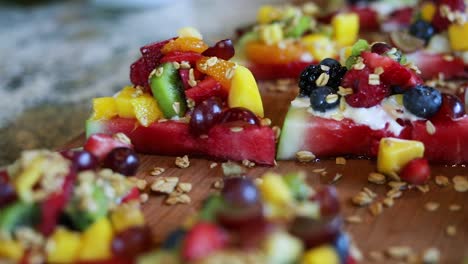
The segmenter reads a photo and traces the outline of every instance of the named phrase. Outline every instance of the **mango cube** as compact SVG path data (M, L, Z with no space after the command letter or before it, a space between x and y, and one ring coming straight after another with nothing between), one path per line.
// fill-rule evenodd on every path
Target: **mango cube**
M19 197L24 201L32 201L32 197L33 193L32 194L33 187L40 179L45 168L44 167L45 161L43 157L38 156L32 160L30 164L14 179L14 185Z
M307 50L311 53L315 60L319 61L328 58L332 58L336 57L336 50L333 43L330 38L322 34L310 34L303 37L302 40Z
M23 246L19 242L11 240L0 240L0 260L3 259L12 261L17 262L22 258L24 251L24 250Z
M262 41L268 45L271 45L276 44L283 40L284 38L283 30L279 24L275 23L270 25L265 25L260 28L260 33L259 35Z
M103 120L110 119L118 114L116 105L115 100L113 97L102 97L98 98L94 98L93 101L93 109L94 113L93 114L92 119L97 120Z
M125 206L120 206L113 211L111 215L111 219L114 229L117 233L125 230L131 227L142 226L144 225L144 218L143 214L139 208L135 206L127 206L123 205Z
M340 263L340 259L335 249L331 246L322 246L320 247L308 250L304 255L301 263L304 264L338 264Z
M300 257L303 252L303 246L302 241L286 232L276 231L278 232L272 232L263 243L263 249L266 254L268 259L267 263L293 263Z
M87 229L82 233L81 246L79 252L79 258L81 261L102 260L108 259L112 256L111 249L111 244L113 237L113 231L112 226L110 222L107 218L103 217L94 223Z
M431 22L436 11L436 7L434 3L430 2L426 2L422 5L421 10L421 19L427 22Z
M137 93L136 89L130 86L127 86L122 89L115 97L115 102L117 110L118 115L119 117L128 118L135 118L135 115L134 111L132 103L131 105L131 100L135 97Z
M73 232L68 230L64 228L58 228L52 235L49 240L52 245L51 249L48 253L47 258L47 262L54 263L72 263L76 261L78 256L79 251L81 244L81 238L79 233Z
M382 138L380 142L377 160L377 167L378 171L385 174L390 175L398 174L403 167L410 161L416 158L423 157L424 151L424 145L422 142L411 140L406 140L394 138Z
M451 48L455 51L467 51L468 49L468 41L466 41L466 39L468 35L468 22L466 22L462 25L456 24L451 24L448 29L448 34Z
M231 81L231 87L229 93L228 100L228 104L230 108L237 107L243 107L248 109L258 116L263 117L264 113L262 101L256 81L250 70L244 67L239 65L236 69L233 77Z
M273 6L269 5L265 5L260 7L257 13L257 21L261 24L267 24L275 20L279 19L282 15L281 11L277 8Z
M147 127L155 121L163 116L163 115L157 104L156 100L150 94L145 94L139 97L131 99L131 104L133 107L135 116L141 125Z
M262 196L265 201L272 204L274 206L281 206L289 204L293 202L293 195L285 181L284 181L280 175L273 173L268 173L263 176L263 181L259 187Z
M352 45L357 39L359 31L359 18L357 14L353 13L344 13L336 15L332 20L333 32L334 38L338 45L345 46Z

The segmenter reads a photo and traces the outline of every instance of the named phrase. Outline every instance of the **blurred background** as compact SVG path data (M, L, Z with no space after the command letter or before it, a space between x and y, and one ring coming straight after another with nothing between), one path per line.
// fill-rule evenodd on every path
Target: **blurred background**
M187 26L193 26L199 29L210 44L217 40L234 36L236 28L254 22L257 9L260 5L267 3L280 3L285 1L265 0L119 0L76 0L64 1L28 0L0 0L0 166L9 163L24 149L48 147L52 148L60 146L84 131L84 122L90 113L92 97L110 95L129 83L129 66L139 55L139 48L145 44L175 36L177 29Z

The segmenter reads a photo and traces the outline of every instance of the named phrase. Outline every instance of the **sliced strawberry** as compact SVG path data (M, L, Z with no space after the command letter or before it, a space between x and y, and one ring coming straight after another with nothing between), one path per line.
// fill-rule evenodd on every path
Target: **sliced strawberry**
M359 16L359 24L360 30L365 31L374 31L379 29L380 24L378 18L378 13L373 9L369 7L357 6L353 6L352 8L351 6L351 11L355 13Z
M164 55L160 61L161 63L168 62L179 62L186 61L192 64L204 57L200 54L195 52L188 52L174 51L172 52L167 53L169 54Z
M406 68L396 61L389 57L370 52L364 51L361 55L364 60L364 64L369 67L371 71L373 71L380 66L384 72L380 76L381 83L392 86L392 85L404 87L408 82L412 76L411 70Z
M465 78L467 77L467 73L465 71L465 66L463 60L457 57L448 57L442 54L435 54L423 51L417 51L419 52L412 53L407 56L408 61L412 62L418 67L421 72L421 77L425 80L429 80L434 78L438 78L439 74L443 74L444 79Z
M127 195L122 198L122 203L131 202L129 201L139 200L140 198L140 192L138 188L137 187L133 187L129 192Z
M342 82L342 86L353 89L353 94L346 96L346 102L350 105L354 107L364 107L366 108L374 106L378 104L386 97L390 94L390 90L388 85L384 83L377 85L369 85L369 78L370 72L368 68L363 68L365 69L359 70L353 69L348 71L344 76Z
M198 83L196 86L185 91L186 97L191 99L195 101L195 103L199 103L209 98L214 96L222 98L226 98L227 97L227 93L223 88L222 90L221 84L214 79L210 77L209 77L204 80Z
M54 230L59 220L59 216L62 212L72 195L73 190L73 186L76 180L77 175L75 170L71 166L69 174L65 177L63 185L61 191L52 194L41 203L41 221L38 228L43 235L47 236L51 234Z
M427 159L423 158L418 158L413 160L412 160L404 166L400 173L400 175L401 179L411 184L420 185L425 183L429 180L431 172L430 169L429 164Z
M225 231L216 225L211 223L200 222L191 229L187 234L183 243L181 251L182 256L184 260L189 261L193 261L198 260L209 255L210 254L227 246L228 239Z
M94 134L90 136L87 140L84 145L84 149L90 152L94 155L100 160L103 160L107 155L110 152L115 148L119 147L123 147L134 148L131 144L126 143L119 140L110 135L97 133L99 134Z
M442 14L441 9L442 5L448 6L452 13L453 12L458 11L462 13L462 15L465 11L465 7L466 7L464 0L440 0L442 1L438 1L438 5L436 7L436 11L433 18L432 23L432 24L437 31L440 32L444 31L448 28L451 23L448 18L444 15Z

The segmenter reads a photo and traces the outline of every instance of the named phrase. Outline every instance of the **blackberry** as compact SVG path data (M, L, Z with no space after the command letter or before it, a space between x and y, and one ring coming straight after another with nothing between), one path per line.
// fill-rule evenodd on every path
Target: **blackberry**
M433 26L429 23L423 20L418 20L411 24L411 25L409 29L409 33L413 36L423 40L424 40L427 44L430 39L435 33L435 30Z
M423 85L419 85L407 91L403 95L403 104L405 108L415 115L419 117L425 118L429 118L436 114L439 110L442 104L442 96L440 92L435 88Z
M311 107L316 111L322 112L326 112L326 110L334 108L338 106L340 99L340 97L336 94L334 89L330 87L326 86L322 86L315 89L311 91L310 98ZM337 99L330 102L327 101L327 96L332 95L334 94L337 95Z
M312 91L317 88L316 82L319 77L322 73L326 73L329 77L326 86L333 88L336 93L343 77L347 70L346 67L341 66L339 62L335 60L330 58L326 58L317 65L310 65L304 69L300 76L299 81L299 86L300 90L299 95L302 96L309 96Z

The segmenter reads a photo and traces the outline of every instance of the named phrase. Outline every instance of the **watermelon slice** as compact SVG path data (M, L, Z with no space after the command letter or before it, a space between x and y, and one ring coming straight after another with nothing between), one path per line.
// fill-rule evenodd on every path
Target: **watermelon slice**
M286 64L280 64L270 65L264 64L250 63L246 66L250 69L257 80L272 80L284 78L298 78L301 73L306 67L315 62L308 62L296 61L298 62L293 62Z
M382 137L396 137L421 141L425 146L425 156L430 162L450 164L460 164L468 162L468 121L468 115L454 121L433 122L437 132L431 135L427 132L425 120L404 123L398 134L387 124L384 128L374 129L364 124L359 124L350 119L344 119L340 121L316 116L308 112L307 108L291 106L285 120L278 148L277 158L281 160L288 159L294 159L296 152L303 150L311 151L318 157L328 157L344 155L376 157L378 148L378 143Z
M259 126L247 124L236 124L235 127L242 127L242 130L237 129L233 129L233 123L227 123L216 125L210 130L207 138L197 137L190 133L188 124L176 121L156 122L148 127L139 126L137 120L125 118L114 118L109 120L88 120L86 126L86 132L87 136L97 133L115 134L121 132L127 135L131 140L137 152L149 154L170 155L174 156L183 155L209 156L217 159L241 161L245 159L263 165L273 165L275 156L275 135L272 129L266 126Z
M428 80L438 78L440 72L442 75L443 73L444 79L465 78L468 76L465 70L465 66L463 60L460 58L451 56L447 56L440 54L431 53L424 51L418 51L407 55L408 61L412 62L418 67L421 72L421 76L424 80Z

